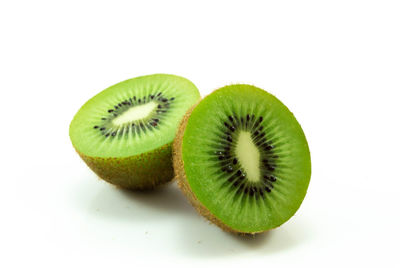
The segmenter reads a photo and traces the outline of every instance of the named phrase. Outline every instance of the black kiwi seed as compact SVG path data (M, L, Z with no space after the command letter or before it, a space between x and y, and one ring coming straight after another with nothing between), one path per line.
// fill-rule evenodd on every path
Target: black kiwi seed
M94 126L94 130L95 129L99 128L99 126Z
M263 193L262 189L259 189L259 194L262 196L264 196L264 191Z
M107 119L103 117L103 118L100 119L102 120L107 120Z
M228 117L231 122L233 122L233 118L234 117L230 116Z
M114 133L113 131L111 135L113 136L116 136L116 132L117 133L115 130Z
M165 98L161 98L162 103L163 102L167 102L169 100Z
M101 130L99 131L104 131L105 129L105 127L103 127L99 129Z
M264 175L264 181L268 182L267 181L275 182L276 180L276 178L272 176L270 176Z
M253 196L254 194L254 190L255 189L251 188L249 190L250 195Z
M248 122L250 119L250 115L248 113L246 117L247 119Z
M115 111L113 109L109 109L108 112L111 113Z
M233 164L236 165L238 161L235 157L233 160Z
M157 108L161 109L163 107L160 105L158 105Z
M228 136L227 139L230 143L231 142L233 141L231 136Z
M160 92L156 95L159 96L163 93Z
M171 100L172 101L176 98L173 97L169 99Z
M263 139L261 140L260 140L257 142L256 143L257 146L259 146L265 143L266 141L267 140Z

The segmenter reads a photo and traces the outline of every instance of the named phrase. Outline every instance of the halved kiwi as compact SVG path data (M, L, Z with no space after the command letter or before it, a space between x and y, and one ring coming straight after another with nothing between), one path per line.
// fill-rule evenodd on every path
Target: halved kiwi
M205 98L185 115L174 143L174 166L179 186L201 214L225 230L238 233L255 233L262 232L281 225L294 215L305 197L311 174L311 164L309 148L301 127L287 107L275 97L263 90L249 85L230 85L217 90Z
M146 189L171 180L173 176L171 145L175 136L178 125L186 111L201 98L195 85L185 78L172 75L160 74L155 74L127 80L110 87L101 92L85 103L76 114L71 123L69 132L72 143L78 153L91 169L103 179L113 184L130 189Z

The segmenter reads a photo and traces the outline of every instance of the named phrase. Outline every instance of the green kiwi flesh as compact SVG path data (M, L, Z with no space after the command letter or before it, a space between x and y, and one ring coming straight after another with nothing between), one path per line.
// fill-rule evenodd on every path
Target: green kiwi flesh
M174 166L179 186L201 214L225 230L237 233L259 233L279 226L293 216L300 206L306 194L311 174L311 162L309 148L301 127L287 107L274 96L259 88L248 85L230 85L217 90L205 98L185 115L174 143Z
M71 122L69 131L71 142L78 153L91 169L101 178L111 183L125 188L136 189L147 189L169 181L173 178L171 147L180 121L188 109L200 99L199 91L193 83L186 79L178 76L163 74L154 74L130 79L119 83L104 90L85 103L76 114Z

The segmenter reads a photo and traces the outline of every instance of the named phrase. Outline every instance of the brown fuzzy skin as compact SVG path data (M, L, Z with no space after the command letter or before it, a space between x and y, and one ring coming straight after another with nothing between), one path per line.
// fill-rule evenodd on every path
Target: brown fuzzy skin
M237 234L245 235L248 234L255 234L253 233L248 233L233 229L224 223L216 217L197 199L195 195L191 190L190 186L185 173L183 160L182 157L182 143L185 129L189 118L192 112L197 105L197 104L187 111L187 112L183 118L178 129L173 145L173 163L175 174L175 178L179 187L184 194L195 208L199 214L203 216L210 221L225 231Z
M89 167L102 179L112 184L125 188L133 190L141 190L152 189L158 185L163 184L172 180L174 176L172 164L171 143L149 152L129 157L119 158L104 158L87 156L77 151L80 156Z

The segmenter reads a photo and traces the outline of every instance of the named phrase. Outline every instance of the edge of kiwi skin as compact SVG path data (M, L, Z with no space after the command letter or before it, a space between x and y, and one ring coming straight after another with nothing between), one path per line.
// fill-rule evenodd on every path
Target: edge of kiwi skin
M252 235L265 232L270 230L268 230L257 232L246 232L234 229L224 223L220 220L214 215L197 199L195 195L191 190L189 183L184 170L184 165L182 155L182 143L185 129L191 114L195 108L200 102L200 100L188 110L185 114L180 124L172 146L173 165L175 174L175 178L174 178L177 182L178 186L199 214L203 216L210 221L225 231L239 235Z
M174 177L174 173L172 165L172 142L163 146L142 154L128 157L117 158L115 157L95 157L87 156L75 149L79 155L88 166L93 171L102 179L114 185L131 190L148 190L171 181Z

